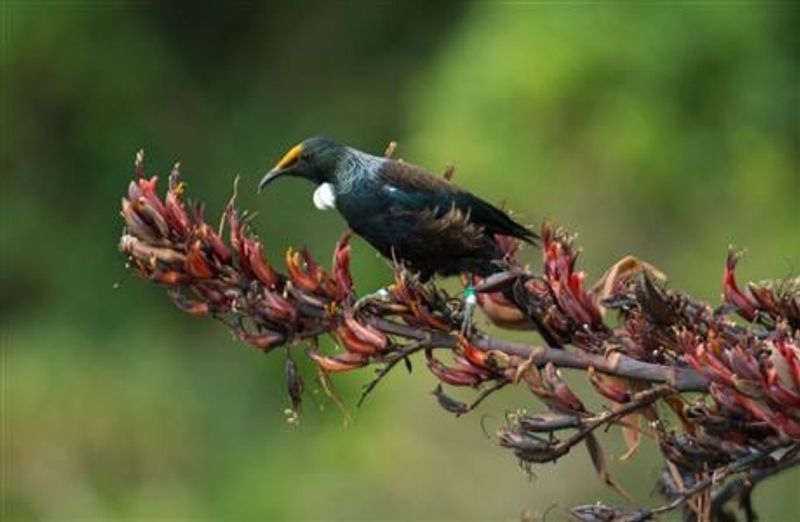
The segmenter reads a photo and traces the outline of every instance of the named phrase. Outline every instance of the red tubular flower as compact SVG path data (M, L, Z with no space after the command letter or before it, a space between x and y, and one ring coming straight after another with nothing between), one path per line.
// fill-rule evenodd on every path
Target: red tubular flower
M131 200L131 204L140 218L149 225L159 238L166 238L170 235L167 223L162 212L164 207L154 194L151 199L141 195L137 200ZM158 208L153 203L153 201L157 202Z
M352 237L352 232L346 231L336 244L334 251L332 263L332 272L336 287L336 298L340 301L345 301L353 292L353 281L350 272L350 254L351 250L350 241Z
M312 272L310 267L304 262L303 257L301 253L290 248L286 250L286 269L289 273L289 277L298 288L311 292L316 292L319 287L320 283L316 273Z
M202 245L201 241L197 240L192 243L188 250L185 263L187 272L193 277L199 279L209 278L213 276L214 272L209 261L205 255L201 247Z
M129 199L122 198L122 204L121 215L125 221L127 229L136 237L141 238L150 242L158 242L160 238L157 232L143 219Z
M280 277L272 266L266 259L263 253L263 247L261 242L255 241L249 243L246 248L247 256L247 263L250 269L257 279L263 283L268 288L274 290L280 282Z
M356 337L350 329L343 325L341 325L332 332L343 346L347 352L354 353L367 356L375 354L377 350L375 346Z
M552 363L548 362L545 368L543 379L544 382L552 393L554 401L547 401L552 406L556 406L556 410L570 412L582 412L586 411L582 402L572 391L567 384L561 377L557 369Z
M459 350L470 364L483 368L487 368L487 362L488 356L486 352L474 346L463 336L458 336L458 344Z
M203 223L198 226L196 234L198 238L202 241L213 254L218 261L224 264L230 263L232 259L232 254L229 248L223 242L214 230L206 223Z
M779 412L775 417L774 422L779 426L781 431L787 436L796 439L800 440L800 423L799 421Z
M169 286L181 285L187 283L190 279L186 274L173 270L168 270L164 271L158 270L154 270L148 275L149 279L157 283Z
M751 380L760 380L760 371L758 361L749 353L738 345L732 349L725 350L724 354L727 366L731 368L736 375L741 378Z
M786 383L787 378L781 379L775 362L771 360L765 364L765 380L767 393L775 402L782 406L789 408L800 408L800 395L796 390L790 389L791 383Z
M446 366L440 361L433 356L432 350L425 351L428 368L438 379L445 383L455 386L470 386L474 387L480 384L483 380L480 375L469 371L458 369L450 368Z
M560 233L553 228L552 224L546 223L542 230L544 277L560 310L574 321L581 325L586 325L594 329L603 328L602 314L592 298L582 286L586 275L582 272L576 272L575 269L578 253L573 251L570 242L562 238Z
M239 336L243 341L260 350L266 352L285 343L286 340L284 335L280 333L272 331L265 331L256 334L244 331L240 331Z
M784 338L777 338L772 344L785 361L786 366L787 382L790 378L796 390L800 390L800 346L791 342Z
M430 312L429 302L430 297L424 290L418 281L412 279L405 268L401 266L395 266L395 282L391 289L394 301L399 304L403 305L412 313L404 315L403 319L407 322L426 326L438 330L447 331L451 331L451 326L441 319Z
M292 325L296 322L298 314L295 306L282 296L279 293L264 289L262 296L263 297L261 310L266 316L270 320L280 324Z
M146 203L153 208L154 212L161 216L165 215L165 208L156 192L158 177L153 175L149 180L143 177L130 184L128 194L131 202L137 202L144 199L143 204Z
M621 386L617 383L600 375L593 366L589 366L588 370L587 370L590 380L595 388L600 394L613 401L619 403L627 402L630 398L630 394L629 390Z
M307 347L307 353L312 360L323 370L329 373L342 372L352 370L366 365L369 361L369 357L356 353L347 352L342 354L334 355L323 355L315 347Z
M739 258L740 254L731 250L728 254L723 282L723 295L726 303L734 307L739 314L748 321L752 321L756 318L757 305L749 292L745 293L739 287L735 278L735 268Z
M201 300L193 300L185 297L178 293L172 292L170 296L173 302L178 308L191 315L202 316L208 315L211 310L209 303Z
M350 311L345 311L344 316L345 326L357 339L372 346L378 350L383 350L387 348L389 344L389 338L379 330L369 325L362 324L355 319Z
M189 216L180 199L180 196L177 190L170 189L167 193L165 199L165 218L174 236L177 241L184 241L188 235L190 230L191 224Z

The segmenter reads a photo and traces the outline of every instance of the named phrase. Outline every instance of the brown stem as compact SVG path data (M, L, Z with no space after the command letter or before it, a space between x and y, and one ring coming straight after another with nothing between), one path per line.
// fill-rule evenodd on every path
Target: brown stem
M712 514L720 512L727 503L734 499L746 499L751 494L753 490L759 483L793 467L800 465L800 452L794 452L794 454L787 454L773 466L766 468L753 470L747 476L736 479L713 493L711 509ZM800 445L794 448L800 450Z
M628 402L613 409L609 410L594 417L590 420L574 435L560 444L569 447L574 446L583 440L596 429L606 424L609 424L625 416L632 412L639 410L651 404L660 398L674 391L669 385L663 385L639 392Z
M704 478L682 493L670 503L666 505L647 511L650 516L661 514L671 511L682 505L690 499L712 486L717 482L721 482L730 476L737 473L746 472L760 461L766 458L772 453L786 445L784 444L776 447L772 447L747 455L708 475ZM771 476L783 470L796 465L800 462L797 458L790 458L788 462L780 463L768 469L780 468L773 473L766 474L763 478Z
M587 369L591 366L601 373L643 381L668 384L679 392L705 392L708 388L708 381L694 370L686 367L671 367L639 361L621 354L616 354L606 357L596 354L537 346L532 346L489 337L471 340L476 347L486 351L493 350L524 359L530 359L540 368L551 362L558 367L577 369ZM371 323L386 333L426 342L430 346L453 348L457 345L457 338L453 335L445 332L425 330L380 318L372 318Z

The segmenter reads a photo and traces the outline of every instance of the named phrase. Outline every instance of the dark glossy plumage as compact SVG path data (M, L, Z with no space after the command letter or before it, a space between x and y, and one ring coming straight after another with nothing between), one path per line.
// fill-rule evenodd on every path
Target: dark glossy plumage
M426 279L434 274L449 275L468 273L484 276L499 270L503 254L495 239L495 235L505 235L531 242L537 237L534 233L513 220L503 211L440 177L431 174L422 168L402 162L370 155L341 145L326 138L311 138L289 152L262 182L262 187L279 175L299 176L310 180L319 186L329 184L335 196L335 206L353 230L385 256L402 262Z

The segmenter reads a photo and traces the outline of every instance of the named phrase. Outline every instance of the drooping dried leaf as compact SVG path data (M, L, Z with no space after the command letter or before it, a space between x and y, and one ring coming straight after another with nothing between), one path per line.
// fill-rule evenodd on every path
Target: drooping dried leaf
M632 413L622 418L620 421L622 425L621 429L623 438L627 449L625 453L619 457L619 460L626 461L633 457L640 446L642 435L641 425L642 426L643 415L639 413Z
M604 483L613 489L631 503L635 504L636 502L630 494L622 488L619 484L613 477L608 470L604 452L596 438L593 434L589 434L585 440L586 446L594 467L599 476Z

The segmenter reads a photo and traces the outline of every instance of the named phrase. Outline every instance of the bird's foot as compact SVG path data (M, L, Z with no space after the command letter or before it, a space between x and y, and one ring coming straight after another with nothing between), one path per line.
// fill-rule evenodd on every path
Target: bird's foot
M475 290L473 286L469 284L464 291L464 308L462 313L463 315L461 329L461 335L466 337L471 333L473 326L473 320L475 309L477 305L477 299Z
M356 314L362 309L374 302L385 302L390 298L391 294L388 288L382 288L374 292L365 295L359 298L355 303L353 307L353 313Z

